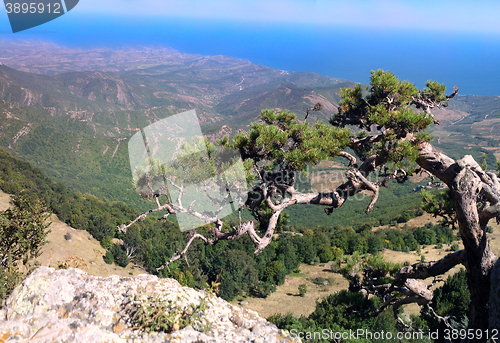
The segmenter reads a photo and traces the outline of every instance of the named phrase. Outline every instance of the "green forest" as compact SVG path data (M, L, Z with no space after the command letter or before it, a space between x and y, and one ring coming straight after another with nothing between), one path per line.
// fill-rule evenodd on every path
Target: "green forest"
M166 269L155 271L188 241L173 222L149 218L130 228L125 235L117 231L116 227L136 217L140 212L129 207L124 202L113 202L90 195L71 191L61 184L53 182L27 163L17 160L4 150L0 150L0 188L7 193L18 195L28 192L46 204L48 209L69 225L80 230L87 230L108 251L103 258L109 263L125 266L130 262L125 250L126 245L136 248L134 262L143 266L151 273L163 277L172 277L184 285L201 289L211 289L228 302L238 296L266 297L285 281L286 275L299 271L299 264L331 264L332 271L344 273L354 261L377 255L383 248L401 251L419 251L421 245L437 245L458 240L457 234L448 227L429 224L423 227L408 228L403 224L408 220L423 213L422 209L403 210L391 221L401 225L403 230L383 229L373 232L371 228L380 223L371 221L346 227L338 225L307 228L287 225L285 220L280 236L258 256L253 253L254 246L247 236L234 241L222 241L213 246L206 246L200 242L195 242L188 255L189 266L182 260ZM366 301L376 301L361 298L359 294L347 290L329 296L316 305L316 311L308 317L295 318L290 315L276 315L268 318L281 328L314 333L316 328L329 328L335 331L361 327L372 330L386 329L395 333L396 327L392 314L387 313L365 321L360 316L344 314L346 306L367 306ZM435 297L435 307L441 315L453 314L461 324L466 319L467 299L467 288L463 271L448 281L439 291L444 295ZM422 330L439 327L435 320L422 314L421 318L414 318ZM402 266L396 265L389 266L378 257L376 263L387 269L387 276ZM112 244L110 238L121 238L125 245ZM460 292L460 306L456 302L456 292ZM208 228L198 228L199 233L208 233ZM229 226L237 223L229 221L225 224Z
M396 289L400 270L408 266L385 262L380 253L383 249L420 253L421 246L450 246L450 254L458 251L458 241L462 239L454 221L411 228L406 222L427 212L450 217L450 193L443 193L436 182L424 193L415 190L428 182L412 183L408 178L416 172L417 146L433 140L427 130L435 121L431 116L414 111L424 104L447 102L443 85L430 81L422 92L410 83L398 81L392 73L372 72L372 88L362 90L361 85L340 90L339 111L328 124L318 121L312 125L287 111L263 110L258 123L254 122L248 132L239 132L231 137L220 140L217 144L237 149L242 153L248 175L255 170L253 189L239 220L237 212L226 218L220 231L227 235L253 217L257 221L256 230L260 236L270 237L270 243L255 253L257 245L250 235L207 244L195 239L184 259L167 262L182 250L195 232L207 237L214 234L212 223L186 233L180 231L174 217L146 216L123 232L117 229L133 221L146 209L156 207L155 198L147 200L140 198L130 181L126 145L106 134L114 122L107 117L95 120L98 128L91 132L87 123L68 120L65 124L57 118L48 118L45 110L3 103L0 108L20 118L5 130L17 133L28 125L32 134L29 140L21 140L12 153L0 148L0 187L4 192L15 195L14 210L0 213L3 224L0 239L15 227L20 213L32 212L40 216L47 209L71 227L89 232L107 252L102 257L106 263L124 267L131 263L143 266L150 274L176 279L183 285L213 292L228 301L248 296L266 298L285 282L287 275L299 273L301 264L322 265L350 281L349 289L332 294L317 302L315 311L308 316L272 315L269 320L288 332L302 332L313 341L335 341L336 338L315 335L319 328L339 332L361 329L372 332L384 331L394 336L406 330L422 336L402 337L402 342L445 341L443 324L437 316L450 318L446 325L460 331L469 327L471 299L465 270L450 277L434 290L434 296L421 313L405 322L397 321L402 309L386 306L381 297L364 294L359 290L390 284ZM303 200L303 194L311 189L310 181L296 183L295 177L311 166L313 171L321 170L317 163L325 160L338 162L339 156L350 160L341 162L347 169L348 180L336 190ZM478 138L460 125L445 128L450 135L435 144L453 158L462 158L465 150L452 143L456 133L465 133L467 142L475 142L467 150L486 170L498 166L493 152L483 148L497 145L498 141L490 137ZM4 268L0 277L6 281L0 291L2 301L21 279L12 269ZM101 151L103 146L116 147L113 163ZM73 179L71 185L55 182L40 170L45 168L59 180ZM19 155L31 161L41 156L40 169L20 160ZM80 154L66 148L75 148L75 141L88 149ZM372 182L365 177L376 170L381 181ZM117 112L114 120L125 120L125 112ZM365 191L362 201L353 201L354 196ZM372 229L382 225L393 225L397 228ZM368 134L376 124L380 134ZM39 252L35 250L22 261L31 259ZM140 113L131 111L133 120L138 120ZM368 338L355 338L356 342L373 341ZM98 190L107 183L114 185L105 190ZM37 245L43 245L42 235L36 239ZM262 99L257 103L268 104L270 99ZM475 123L475 111L468 121ZM482 198L481 206L486 207L488 202ZM439 332L438 337L430 337L432 332ZM302 295L307 291L303 286L299 291ZM415 140L410 145L406 135ZM390 102L383 100L394 95Z

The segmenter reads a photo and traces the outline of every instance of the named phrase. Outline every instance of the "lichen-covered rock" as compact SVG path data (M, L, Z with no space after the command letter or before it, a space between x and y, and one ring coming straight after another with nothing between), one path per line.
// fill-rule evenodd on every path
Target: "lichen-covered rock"
M296 342L289 335L259 316L256 312L238 307L208 293L181 286L175 279L162 279L146 274L131 278L121 278L117 276L103 277L91 276L78 269L69 269L57 270L46 267L40 267L29 276L8 298L0 311L0 340L18 342L22 341L37 342L206 342ZM137 320L140 316L139 308L145 304L150 304L151 313L160 308L158 304L168 304L172 310L170 329L165 332L144 332L149 323L160 318L153 316L137 326ZM196 313L189 319L183 322L178 319L189 313Z

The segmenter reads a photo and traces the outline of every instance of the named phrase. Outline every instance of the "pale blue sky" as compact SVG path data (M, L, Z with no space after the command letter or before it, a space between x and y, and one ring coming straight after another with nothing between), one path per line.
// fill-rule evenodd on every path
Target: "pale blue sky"
M407 29L414 30L482 33L500 35L500 1L496 0L477 1L461 0L440 0L436 1L424 0L408 0L404 1L388 0L359 0L347 1L325 0L104 0L81 0L68 16L75 18L80 15L98 14L116 18L134 16L174 17L178 18L228 20L276 23L316 24L334 26L354 26L360 28L391 29ZM10 28L5 10L0 12L0 31L3 33Z
M431 30L440 30L460 32L479 32L500 34L500 1L450 1L408 0L404 1L386 0L375 1L371 0L340 1L328 0L171 0L81 0L76 10L87 13L104 13L115 16L128 15L178 17L212 19L223 19L247 21L257 21L283 23L313 23L331 25L384 28L397 28Z
M0 38L15 39L38 38L73 47L103 47L110 48L141 45L168 46L183 52L205 55L224 55L247 59L254 63L290 71L306 71L361 82L368 82L370 70L380 68L395 72L398 77L414 82L421 88L429 78L446 84L450 87L458 84L463 94L500 95L500 1L426 0L355 0L351 1L319 0L82 0L67 14L40 26L13 35L5 11L0 11Z

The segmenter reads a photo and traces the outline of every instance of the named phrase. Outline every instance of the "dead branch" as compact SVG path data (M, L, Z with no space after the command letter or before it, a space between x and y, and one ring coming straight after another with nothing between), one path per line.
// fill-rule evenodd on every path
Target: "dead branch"
M235 239L247 233L248 233L252 241L257 247L256 253L261 251L269 244L271 240L267 240L267 233L263 238L259 237L254 228L254 225L252 221L241 223L230 232L223 232L221 231L223 223L219 218L215 223L214 227L210 229L209 233L213 238L209 239L193 230L189 234L189 239L186 245L182 251L176 251L169 261L157 269L157 271L164 269L166 266L169 270L169 264L181 258L185 259L188 266L189 266L186 254L194 239L198 238L202 240L205 245L214 245L220 240L228 240Z
M123 233L126 233L126 231L129 227L135 223L140 220L141 221L145 219L148 214L159 211L167 210L169 215L170 214L175 214L176 210L169 204L160 205L158 198L158 196L155 196L155 197L158 207L150 210L143 213L133 220L127 225L123 224L118 227L117 230Z
M357 188L362 188L366 189L371 190L374 194L370 203L366 211L367 214L369 214L371 210L372 210L378 199L379 193L379 187L368 180L367 180L359 170L352 168L346 173L349 180L354 183L356 182L360 182L363 184L360 186L354 187Z
M427 313L437 319L438 322L441 323L446 324L444 325L450 329L454 329L453 328L450 324L449 321L451 318L452 317L448 316L443 317L438 315L433 308L429 305L427 305Z
M339 156L343 157L349 160L350 162L349 167L355 166L357 163L357 162L356 158L352 155L344 151L341 151L339 154Z
M417 263L410 266L406 266L400 269L397 274L395 279L395 283L404 283L408 278L417 279L425 279L429 277L437 276L445 273L452 268L458 264L462 264L465 253L464 249L454 252L447 255L438 261L424 262Z

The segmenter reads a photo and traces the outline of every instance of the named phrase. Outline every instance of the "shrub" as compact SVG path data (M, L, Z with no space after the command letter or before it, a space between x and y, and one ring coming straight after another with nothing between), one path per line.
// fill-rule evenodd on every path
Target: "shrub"
M130 262L128 257L120 244L114 244L111 250L111 251L114 256L114 260L117 265L122 267L126 267L129 263Z
M264 276L265 274L266 281L274 283L278 285L280 285L284 283L286 276L286 270L282 262L278 260L270 262L264 271Z
M459 250L459 246L458 243L454 242L450 247L450 250L453 251L457 251Z
M108 264L112 264L114 260L114 256L112 252L111 251L107 251L104 257L103 256L104 261Z
M310 281L317 285L324 285L326 281L327 283L328 281L328 280L322 277L317 277L313 279Z
M64 238L68 241L70 241L72 238L72 234L69 232L67 232L64 236Z
M251 289L251 293L255 296L262 298L266 298L272 293L276 291L276 285L270 282L261 282L256 286L255 286Z
M330 264L330 269L331 271L336 273L340 271L340 263L339 263L336 261L335 261Z
M101 242L100 243L103 248L107 250L110 250L112 247L113 246L112 239L110 236L105 236Z
M0 257L7 257L5 258L0 258L0 305L9 295L12 291L37 265L34 261L40 255L42 246L47 242L45 238L50 231L47 228L50 223L46 222L50 215L43 201L24 191L22 191L19 195L14 197L12 201L13 207L4 211L0 211ZM26 272L19 272L21 265Z
M335 257L334 253L331 247L326 245L324 245L319 249L318 253L318 257L321 263L325 263L333 260Z
M305 284L301 284L298 286L299 294L302 297L304 297L307 291L307 285Z
M159 294L152 295L143 293L135 296L133 300L136 306L136 311L132 314L131 319L137 329L147 332L165 332L170 333L184 328L188 325L201 332L208 332L211 325L204 316L207 304L210 299L204 298L199 298L199 304L182 305L179 297L176 301L169 299L165 299Z

